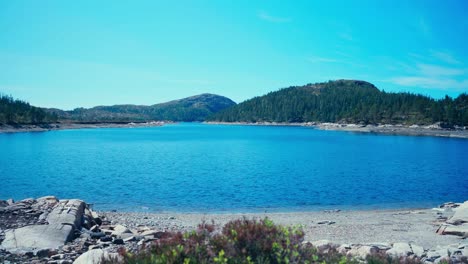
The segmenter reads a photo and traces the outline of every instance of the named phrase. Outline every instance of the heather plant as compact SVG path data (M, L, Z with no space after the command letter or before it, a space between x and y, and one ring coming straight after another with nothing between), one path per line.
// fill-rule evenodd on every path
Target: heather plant
M209 224L205 222L201 223L196 230L187 233L175 232L166 232L164 236L150 244L144 245L138 253L130 253L122 249L120 253L122 257L120 262L134 264L164 264L168 263L199 264L209 263L218 264L232 264L236 263L247 264L258 264L321 263L331 263L348 264L361 263L356 260L339 253L333 248L320 252L311 243L304 243L304 231L299 227L284 227L280 225L275 225L270 219L252 220L244 218L229 222L221 229L217 229L214 223ZM394 259L382 254L369 257L365 262L374 264L395 263L421 263L416 259ZM103 261L103 263L117 263L116 259Z

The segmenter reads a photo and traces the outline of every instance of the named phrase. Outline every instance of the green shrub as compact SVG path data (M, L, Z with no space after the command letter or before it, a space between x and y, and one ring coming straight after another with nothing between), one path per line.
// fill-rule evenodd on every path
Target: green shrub
M311 243L303 243L304 233L302 229L297 227L285 227L275 224L267 218L260 220L251 220L244 218L228 222L221 230L217 230L214 224L208 224L204 222L194 231L185 233L175 232L166 232L164 236L156 241L141 248L138 253L132 254L122 249L120 253L124 263L153 264L179 263L190 264L219 263L227 264L242 263L248 264L313 263L336 263L343 264L360 263L356 260L338 253L334 247L320 253ZM416 259L393 259L383 254L368 257L367 262L373 264L396 263L421 263ZM115 263L116 259L104 261L102 263Z

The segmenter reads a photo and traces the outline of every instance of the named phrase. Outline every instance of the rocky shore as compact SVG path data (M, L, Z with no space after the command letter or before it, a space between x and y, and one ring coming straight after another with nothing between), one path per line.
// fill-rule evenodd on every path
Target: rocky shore
M49 124L27 125L12 125L0 124L0 133L5 133L28 132L42 132L56 130L76 129L93 128L124 128L147 127L161 126L168 123L167 122L157 121L152 122L148 122L134 123L133 122L127 123L55 123Z
M403 125L379 124L380 125L367 124L369 125L359 124L331 123L308 122L304 123L292 123L270 122L246 123L248 122L205 122L208 124L237 125L269 126L301 126L310 127L321 130L345 131L361 133L371 133L393 135L424 136L448 137L457 138L468 138L468 129L465 127L443 128L440 124L424 125L426 126L413 125L409 126Z
M35 199L27 199L16 202L12 200L0 201L0 263L96 263L103 257L119 259L117 252L123 248L131 252L137 252L141 247L161 238L169 231L192 231L204 220L213 221L218 227L231 220L242 218L261 218L268 217L276 223L287 226L300 224L306 233L305 240L311 243L321 251L325 251L334 248L340 252L362 260L369 254L380 253L395 256L416 256L428 263L437 263L445 259L457 263L467 263L468 249L468 201L462 204L456 203L447 203L432 209L355 211L342 211L338 210L315 212L238 214L192 214L174 213L170 214L109 212L95 212L89 204L77 199L59 200L52 196L48 196Z

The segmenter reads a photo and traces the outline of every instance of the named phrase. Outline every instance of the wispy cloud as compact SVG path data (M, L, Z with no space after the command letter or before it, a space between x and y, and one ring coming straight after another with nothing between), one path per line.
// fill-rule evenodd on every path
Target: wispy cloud
M432 89L463 91L468 91L468 69L457 67L450 67L432 64L417 63L409 70L410 74L403 76L399 76L388 79L387 81L398 85L413 87L418 87Z
M286 23L291 22L291 18L287 17L274 16L270 14L265 11L261 10L262 11L259 11L257 16L262 20L274 23Z
M450 64L459 64L462 63L458 60L451 54L447 52L446 52L431 50L430 52L432 56L433 57L443 62Z
M466 73L466 70L464 69L449 67L445 67L437 65L425 64L418 64L417 66L419 71L421 75L428 76L455 76L462 75Z
M332 58L322 57L308 57L307 60L308 61L312 63L333 63L340 62L340 60Z
M419 87L432 89L436 89L449 90L449 89L459 91L464 91L468 90L468 79L461 80L457 80L448 78L432 77L416 76L407 76L405 77L396 77L389 80L391 82L402 86Z

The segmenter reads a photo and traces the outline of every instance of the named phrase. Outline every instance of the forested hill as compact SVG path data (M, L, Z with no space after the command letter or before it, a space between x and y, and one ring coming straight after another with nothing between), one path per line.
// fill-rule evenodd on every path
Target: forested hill
M251 99L222 111L209 117L207 121L234 122L335 122L373 124L381 123L386 124L431 124L441 122L450 125L468 126L468 94L462 94L454 99L447 96L443 99L436 100L426 96L407 93L389 93L379 90L372 84L364 81L350 80L338 80L321 83L311 84L286 88Z
M83 108L78 108L71 111L64 111L57 109L47 109L48 112L58 115L60 121L79 122L126 122L163 121L184 121L188 122L195 121L203 121L206 117L236 104L228 98L222 96L211 94L202 94L186 98L149 106L137 105L125 105L99 106L87 109Z
M0 94L0 124L41 124L55 122L57 121L57 116L53 114L48 113L42 109L37 107L32 106L28 103L5 95Z

